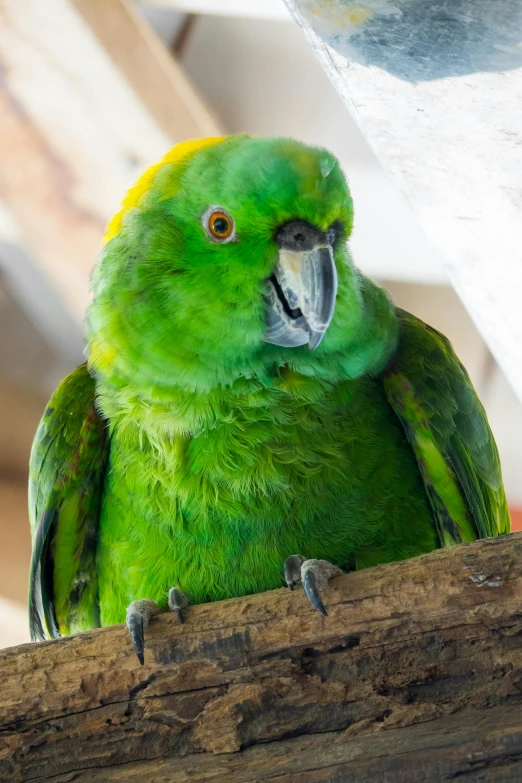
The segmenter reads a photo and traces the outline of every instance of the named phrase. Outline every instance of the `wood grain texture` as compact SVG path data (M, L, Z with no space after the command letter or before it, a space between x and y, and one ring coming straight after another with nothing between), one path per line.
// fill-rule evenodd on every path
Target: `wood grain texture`
M189 608L184 627L170 613L150 621L145 667L138 666L124 627L119 626L37 645L26 645L0 652L0 780L110 783L145 780L149 783L276 781L283 783L393 781L521 781L522 772L522 534L514 534L344 576L332 582L325 594L329 615L326 619L312 610L301 592L278 591Z

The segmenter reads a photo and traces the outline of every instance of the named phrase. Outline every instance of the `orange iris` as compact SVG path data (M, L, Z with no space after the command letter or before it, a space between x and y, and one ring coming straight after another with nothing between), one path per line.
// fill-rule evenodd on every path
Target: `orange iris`
M215 211L210 217L208 223L208 227L211 234L218 239L226 239L231 236L233 229L233 224L228 215L221 211Z

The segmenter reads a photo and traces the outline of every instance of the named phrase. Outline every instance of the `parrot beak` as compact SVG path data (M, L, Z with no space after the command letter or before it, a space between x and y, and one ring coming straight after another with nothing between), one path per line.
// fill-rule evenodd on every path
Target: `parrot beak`
M280 248L276 267L266 282L266 295L267 307L265 319L266 326L264 341L283 347L294 347L306 345L312 350L319 345L333 317L337 290L337 272L333 256L332 237L304 221L294 220L280 228L276 234L276 241Z

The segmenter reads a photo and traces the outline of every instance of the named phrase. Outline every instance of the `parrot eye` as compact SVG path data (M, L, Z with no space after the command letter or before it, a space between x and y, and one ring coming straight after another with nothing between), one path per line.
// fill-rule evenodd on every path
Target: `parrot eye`
M223 209L219 207L212 206L206 210L202 218L203 226L207 234L214 242L223 243L229 242L236 239L234 222L231 216Z

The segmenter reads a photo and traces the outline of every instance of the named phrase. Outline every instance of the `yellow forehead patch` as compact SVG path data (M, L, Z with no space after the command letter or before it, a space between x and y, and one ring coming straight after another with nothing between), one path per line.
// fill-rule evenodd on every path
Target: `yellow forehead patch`
M151 166L143 173L135 184L128 191L122 202L122 207L113 217L107 227L102 243L106 244L121 231L124 214L132 208L137 207L143 197L150 189L154 179L159 170L166 164L178 163L191 154L201 149L215 145L223 141L228 137L206 137L208 138L189 140L176 144L163 158L160 162Z

